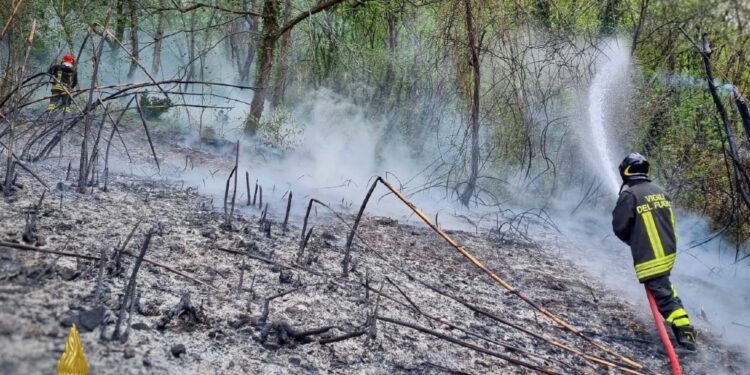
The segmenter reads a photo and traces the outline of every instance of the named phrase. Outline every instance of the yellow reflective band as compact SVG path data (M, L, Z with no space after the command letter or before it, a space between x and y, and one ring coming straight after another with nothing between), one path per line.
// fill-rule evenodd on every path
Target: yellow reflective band
M690 325L690 323L687 317L683 317L685 318L679 318L674 320L671 324L672 325L676 327L681 327Z
M686 312L683 308L679 308L670 313L666 319L667 322L671 323L676 319L683 318L687 316Z
M671 265L674 263L676 255L677 254L673 253L663 257L654 259L640 263L635 265L636 272L645 271L649 269L666 265Z
M630 169L631 165L628 165L625 169L623 173L625 177L626 176L632 176L631 172L630 174Z
M49 103L51 104L48 104L47 108L48 110L52 110L56 108L56 105L53 103Z
M678 237L677 235L675 222L674 213L671 207L669 208L671 224L672 224L672 229L674 237L675 245L677 244Z
M673 286L671 286L672 293L672 297L677 299L678 295L676 288Z
M637 277L639 280L643 280L649 277L654 276L668 272L672 269L675 261L675 254L673 253L664 257L650 260L636 265L635 268Z
M660 258L664 257L664 252L658 231L655 224L652 213L649 211L642 214L643 221L645 226L648 238L655 256L655 258Z
M644 271L638 272L636 272L637 277L639 281L643 281L650 277L655 276L657 276L668 273L671 269L672 267L671 265L667 265L657 268L655 268Z

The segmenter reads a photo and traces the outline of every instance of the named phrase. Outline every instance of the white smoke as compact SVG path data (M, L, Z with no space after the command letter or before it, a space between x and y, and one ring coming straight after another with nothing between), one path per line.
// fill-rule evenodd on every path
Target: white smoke
M416 157L410 151L410 145L400 137L389 137L390 142L382 145L383 134L389 130L387 120L374 121L367 117L363 110L348 100L324 89L312 91L291 110L294 118L304 129L296 148L292 152L279 153L252 140L244 139L241 129L247 106L226 102L222 104L232 106L223 122L213 119L215 111L185 110L174 111L169 121L188 125L187 145L197 144L197 121L202 120L215 128L229 140L242 139L239 165L238 202L245 202L244 172L249 171L252 191L256 180L264 187L264 202L270 202L271 214L282 216L286 202L282 197L289 189L295 193L293 214L301 216L309 198L319 199L342 211L356 211L374 175L387 176L398 188L413 189L426 183L425 171L441 152L445 134L454 134L462 122L458 119L444 121L441 128L433 130L432 137L424 154ZM599 198L574 210L575 203L586 198L574 188L560 193L552 208L555 221L570 242L561 247L561 254L574 260L591 276L601 281L639 308L645 321L651 320L642 286L636 281L629 249L612 234L609 213L615 202L619 181L616 172L617 161L623 156L623 125L628 117L627 105L632 69L627 44L615 40L602 43L596 74L584 95L583 118L573 123L584 155L590 159L585 168L595 172L602 182ZM734 259L719 239L686 251L681 251L711 234L704 220L677 211L680 254L673 273L673 280L698 330L708 331L732 344L743 344L750 332L747 313L750 309L750 286L748 262L733 264ZM162 177L183 181L214 197L214 206L220 209L226 180L234 159L228 156L224 165L198 167L183 171L182 160L172 160L172 168L164 168ZM415 203L431 215L440 212L440 225L466 229L466 222L449 214L466 214L465 209L456 206L450 191L430 189L413 196ZM382 199L385 189L380 188L371 199L367 213L390 216L403 220L413 220L411 212L391 196ZM165 54L163 75L177 73L182 56ZM212 93L250 100L252 93L212 87ZM225 67L204 74L215 74L214 78L231 81L231 76ZM223 66L217 51L205 58L211 65ZM542 206L538 201L526 201L524 208ZM117 80L122 79L123 70L113 68ZM472 217L476 218L488 213L475 210ZM541 236L542 232L529 234L532 238ZM140 172L151 176L154 170ZM206 103L201 99L190 103ZM224 152L232 153L230 146Z

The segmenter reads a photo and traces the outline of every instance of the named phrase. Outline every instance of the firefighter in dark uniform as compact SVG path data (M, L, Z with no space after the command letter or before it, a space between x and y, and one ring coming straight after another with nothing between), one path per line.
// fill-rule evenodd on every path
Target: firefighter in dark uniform
M619 170L623 184L613 215L612 223L614 232L622 241L630 245L638 280L652 293L662 317L671 325L679 346L690 351L696 350L696 332L690 324L688 316L676 291L669 279L670 273L675 262L677 238L675 228L674 214L670 200L662 188L651 182L649 175L649 162L639 153L630 153L620 165Z
M51 90L52 96L46 110L51 111L61 107L65 113L70 112L70 106L71 102L70 91L76 87L78 82L77 72L74 66L74 57L70 54L64 55L60 64L53 65L49 68L48 73L51 77L52 88Z

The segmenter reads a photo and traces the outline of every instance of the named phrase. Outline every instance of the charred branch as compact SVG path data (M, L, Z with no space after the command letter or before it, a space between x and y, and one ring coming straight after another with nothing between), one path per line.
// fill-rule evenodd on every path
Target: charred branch
M129 300L134 298L135 286L137 279L137 274L144 259L145 254L148 249L152 237L155 233L155 230L150 230L146 235L142 246L134 264L130 278L123 294L123 298L114 331L112 335L112 340L120 339L121 334L120 329Z

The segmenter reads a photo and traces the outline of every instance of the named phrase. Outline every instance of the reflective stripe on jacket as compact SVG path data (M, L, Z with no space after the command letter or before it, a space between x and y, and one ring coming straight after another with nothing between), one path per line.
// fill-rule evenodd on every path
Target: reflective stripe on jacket
M674 264L676 255L676 238L672 205L669 199L661 188L649 181L644 180L633 183L621 192L616 206L613 212L613 229L618 238L630 245L637 277L640 283L655 277L669 274Z

